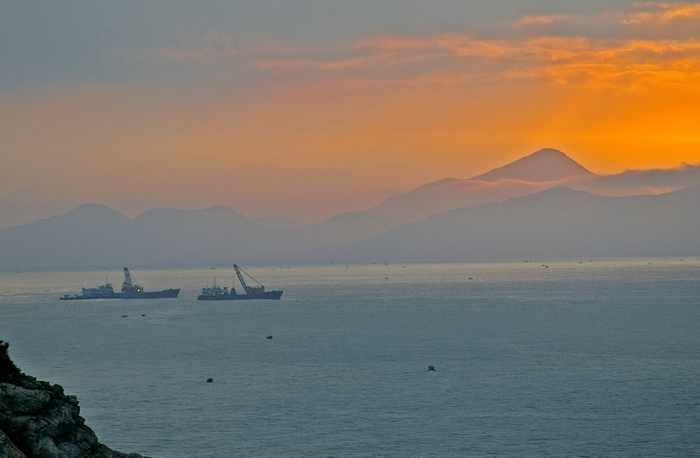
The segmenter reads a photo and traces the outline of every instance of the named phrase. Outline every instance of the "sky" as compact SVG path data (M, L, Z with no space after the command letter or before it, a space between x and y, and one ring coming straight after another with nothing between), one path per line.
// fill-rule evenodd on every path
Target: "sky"
M314 223L344 212L366 210L389 196L444 178L469 178L518 159L546 146L558 149L599 175L700 163L700 4L616 1L405 1L279 1L19 2L0 1L0 229L67 212L84 203L104 204L130 217L157 207L197 209L224 204L250 217L281 216Z

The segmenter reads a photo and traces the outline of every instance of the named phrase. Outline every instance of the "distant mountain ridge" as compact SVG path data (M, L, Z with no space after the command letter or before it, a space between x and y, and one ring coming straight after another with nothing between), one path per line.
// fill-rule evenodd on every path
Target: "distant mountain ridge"
M668 170L628 171L614 175L598 175L588 170L559 150L545 148L506 165L468 179L443 179L391 197L373 207L369 211L411 223L451 209L464 208L483 203L499 202L512 198L529 195L548 189L563 187L590 192L595 194L620 197L624 196L657 194L700 183L700 165L686 165L680 168Z
M390 198L369 211L345 213L316 224L301 224L289 219L253 219L227 207L211 207L203 210L153 209L130 219L105 205L84 204L66 214L0 230L0 266L25 266L170 265L300 262L371 262L388 260L413 261L494 259L527 257L695 255L700 249L700 231L696 216L700 208L700 167L693 164L670 170L631 171L616 175L600 176L592 173L559 151L545 148L515 162L470 179L446 178ZM690 187L660 194L666 187L677 188L680 182Z
M59 216L0 230L0 266L70 266L93 265L178 264L205 263L210 264L238 262L245 263L260 259L262 253L302 250L315 246L347 243L380 233L397 226L399 222L385 216L369 213L357 212L340 215L324 222L295 228L265 226L227 207L213 207L201 210L159 209L150 210L131 220L112 209L103 205L87 204Z
M511 199L506 201L447 211L366 239L342 246L321 248L305 254L302 260L321 262L396 262L472 261L479 260L597 257L676 256L698 255L700 251L700 227L696 218L700 211L700 185L661 195L621 197L602 196L566 188L549 189L535 194Z
M140 219L130 220L103 206L87 206L60 216L0 231L0 262L6 266L64 266L198 264L309 262L414 262L533 258L611 256L691 256L700 253L700 226L696 223L700 209L700 185L665 194L624 197L602 196L561 187L503 201L447 211L405 226L367 213L350 214L300 229L266 228L246 218L241 221L236 211L219 208L196 211L159 211Z

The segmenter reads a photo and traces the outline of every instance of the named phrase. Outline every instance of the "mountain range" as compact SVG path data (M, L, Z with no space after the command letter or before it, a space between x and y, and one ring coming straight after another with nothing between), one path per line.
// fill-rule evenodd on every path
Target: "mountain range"
M500 202L511 198L523 196L558 187L567 187L574 190L587 191L594 194L620 197L636 195L651 195L678 189L700 183L700 165L685 165L676 169L631 171L613 175L598 175L591 172L557 149L545 148L507 165L468 179L457 179L449 178L424 185L409 192L393 196L368 211L373 212L408 222L414 222L435 214L452 209L467 207L482 203Z
M671 170L628 171L617 175L597 176L558 150L543 149L519 160L470 179L444 179L392 197L367 211L343 214L320 223L308 225L277 218L252 219L224 206L200 210L154 209L130 219L105 206L90 203L58 216L0 230L0 266L188 265L318 262L404 262L616 256L690 256L700 252L700 229L697 224L700 213L700 167L687 165Z
M363 240L341 246L319 248L302 260L320 262L416 262L518 259L609 257L678 256L697 255L700 251L700 229L697 224L700 213L700 185L660 195L620 197L602 196L561 187L501 202L447 211Z

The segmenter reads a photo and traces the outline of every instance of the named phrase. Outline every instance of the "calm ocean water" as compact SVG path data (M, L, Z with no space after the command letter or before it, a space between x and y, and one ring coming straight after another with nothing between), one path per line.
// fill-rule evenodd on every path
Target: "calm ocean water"
M63 386L67 393L78 395L82 414L104 444L118 450L158 457L351 457L480 457L484 456L679 457L700 456L700 259L589 260L558 262L250 268L250 273L270 288L284 288L282 301L202 302L195 300L200 288L214 281L231 286L231 269L131 270L146 290L181 287L178 299L119 301L58 301L59 296L105 282L105 275L116 287L122 282L120 269L73 272L0 272L0 339L10 342L10 354L24 372Z

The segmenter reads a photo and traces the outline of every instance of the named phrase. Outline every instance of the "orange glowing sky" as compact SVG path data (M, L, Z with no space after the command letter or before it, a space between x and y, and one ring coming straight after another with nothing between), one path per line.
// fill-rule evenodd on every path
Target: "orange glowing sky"
M616 173L628 169L668 168L700 162L700 4L610 2L605 9L562 4L557 11L548 11L546 2L501 3L498 11L472 11L456 2L440 2L424 23L419 19L363 21L345 9L337 18L334 3L322 3L317 19L327 23L317 30L299 18L298 30L280 2L267 4L272 20L245 1L244 13L205 10L196 26L180 29L169 15L149 35L142 31L143 11L66 11L50 24L58 29L56 41L37 32L51 20L23 5L13 6L3 15L0 58L9 64L0 71L0 228L62 213L84 203L103 203L131 217L155 207L194 208L226 204L248 216L278 215L315 222L346 211L367 209L391 194L447 177L469 178L546 147L558 148L597 174ZM248 11L248 28L240 31L235 22ZM381 12L390 18L392 1ZM173 8L172 14L195 14Z

